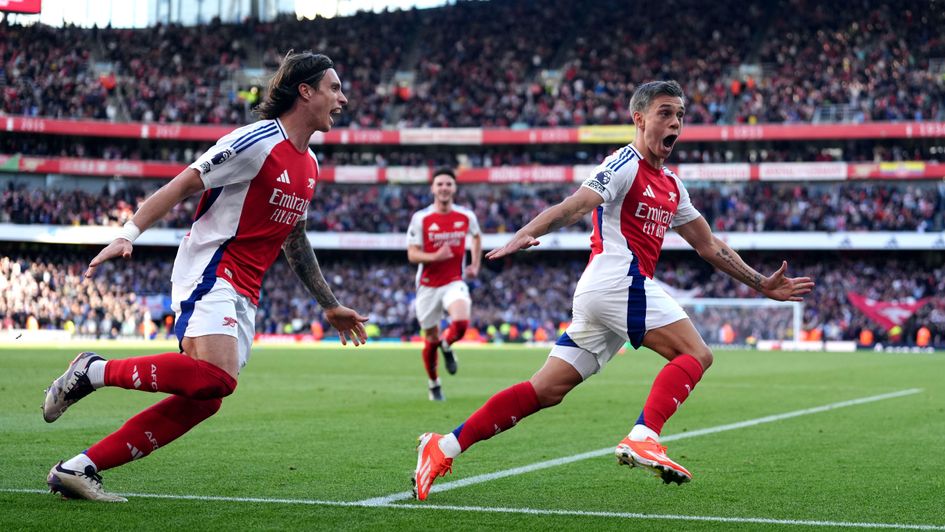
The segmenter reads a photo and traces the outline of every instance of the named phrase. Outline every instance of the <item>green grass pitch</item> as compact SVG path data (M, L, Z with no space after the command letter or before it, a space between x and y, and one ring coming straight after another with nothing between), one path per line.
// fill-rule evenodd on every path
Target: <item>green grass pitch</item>
M385 505L349 504L409 491L418 433L451 430L498 390L526 379L543 363L547 348L457 346L460 373L442 376L447 402L428 402L419 350L378 344L361 348L256 348L237 389L216 416L146 459L104 473L106 490L130 495L127 505L64 501L43 491L48 468L92 444L158 398L153 394L106 388L81 401L53 425L43 422L39 408L46 385L61 372L79 349L0 348L0 530L63 530L426 529L749 530L853 529L890 525L945 529L945 354L814 353L717 351L714 365L687 402L667 425L663 436L682 435L667 443L670 455L694 472L693 483L667 486L642 471L619 466L610 454L432 493L425 503L393 497ZM560 406L535 414L507 433L477 445L456 460L453 473L437 485L615 446L632 424L662 359L645 349L616 357L603 372L577 388ZM912 389L919 391L701 435L686 433ZM139 346L98 349L107 357L123 357L166 350Z

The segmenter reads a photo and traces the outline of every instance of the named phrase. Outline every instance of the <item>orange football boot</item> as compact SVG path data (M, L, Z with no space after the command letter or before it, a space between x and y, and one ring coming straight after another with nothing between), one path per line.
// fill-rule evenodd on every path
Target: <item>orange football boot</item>
M418 439L418 463L412 480L414 486L413 490L416 498L422 501L426 499L434 481L437 477L441 477L451 472L452 458L446 457L438 445L443 436L435 433L424 433Z
M616 446L615 453L619 463L635 467L640 467L649 471L662 479L666 483L675 482L679 484L690 481L692 477L691 473L682 466L671 459L666 454L666 447L661 445L654 438L648 438L643 441L634 441L626 437Z

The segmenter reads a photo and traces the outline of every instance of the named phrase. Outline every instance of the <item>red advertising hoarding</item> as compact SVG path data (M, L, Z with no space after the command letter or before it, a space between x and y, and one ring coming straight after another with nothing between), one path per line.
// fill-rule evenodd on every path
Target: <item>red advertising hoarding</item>
M5 12L12 12L30 14L39 14L41 11L41 0L0 0L0 11Z

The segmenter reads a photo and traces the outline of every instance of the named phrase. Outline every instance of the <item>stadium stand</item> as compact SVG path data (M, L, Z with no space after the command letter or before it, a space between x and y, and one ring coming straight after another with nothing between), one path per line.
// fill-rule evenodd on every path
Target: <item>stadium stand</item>
M889 182L797 184L793 183L727 184L691 188L691 198L716 231L758 232L765 231L942 231L945 226L945 183L919 181L902 184ZM82 225L120 226L129 220L137 207L158 185L144 188L136 184L111 190L106 184L98 194L82 190L36 189L25 182L15 185L10 181L0 196L0 221L19 224ZM404 233L413 212L433 201L426 185L329 185L319 187L309 212L309 230L381 233ZM577 185L506 185L470 184L460 188L457 203L473 208L484 231L490 233L508 233L516 231L540 212L571 193ZM188 202L159 223L161 227L186 228L192 223L193 202ZM590 222L589 218L566 229L571 232L590 232Z
M857 339L867 327L879 342L910 344L922 324L931 329L933 345L945 345L942 255L945 208L945 41L931 29L945 26L945 13L935 2L842 0L827 7L801 0L776 5L752 0L736 11L726 5L673 0L652 8L687 31L684 39L654 39L622 29L599 32L612 19L633 20L634 3L599 0L591 10L563 0L542 3L510 0L299 22L292 17L192 28L166 24L145 29L24 27L0 21L0 115L8 125L0 134L0 231L3 235L0 317L4 328L65 328L90 337L166 334L166 281L173 256L169 247L156 246L151 257L106 267L90 282L79 277L94 248L35 244L24 228L116 226L126 222L138 204L233 126L250 120L264 81L288 48L302 42L335 58L351 104L330 135L313 141L325 174L309 210L309 228L320 243L333 234L360 235L318 253L345 301L370 314L382 337L405 338L416 334L412 313L413 271L397 248L411 213L431 201L425 180L431 167L447 164L462 169L458 203L473 207L488 237L510 232L575 188L591 166L629 139L633 132L594 127L628 123L627 103L637 81L678 77L688 94L688 130L670 161L715 230L735 236L771 231L793 232L798 239L782 239L795 274L813 276L820 285L805 305L804 328L826 339ZM588 220L571 227L564 244L525 259L489 265L474 283L474 326L483 336L506 341L553 335L568 316L571 286L586 262ZM321 314L281 262L266 280L257 326L263 334L306 334ZM664 254L662 281L707 297L755 296L674 247ZM733 325L738 343L762 336L784 337L787 325L716 309L695 320L706 338L718 342L723 324ZM926 301L894 339L850 303L848 291L880 301ZM188 228L196 202L191 200L158 225L168 230ZM764 251L746 254L756 268L774 270L777 246L767 243ZM811 247L838 234L871 237L838 239L840 250ZM930 236L917 244L904 243L915 235ZM140 327L153 319L156 331Z
M283 52L303 41L335 58L353 105L341 124L362 127L554 126L628 123L626 103L639 79L680 78L690 98L690 123L783 123L820 121L945 120L944 42L932 29L945 25L945 13L932 1L845 0L826 6L800 0L775 5L754 0L733 11L728 5L676 0L660 3L651 16L670 20L686 34L676 39L651 39L656 26L643 25L601 33L610 20L632 20L637 6L632 2L597 0L591 9L560 0L540 6L526 0L487 3L463 2L442 8L302 21L284 15L271 22L211 23L208 29L165 25L142 29L24 27L0 22L4 86L3 113L30 116L105 118L148 122L245 123L262 76L252 74L271 69Z
M90 281L81 278L92 248L49 251L7 246L0 264L0 312L4 317L4 328L26 328L31 315L39 328L73 328L78 333L96 337L141 336L146 314L160 325L164 323L173 255L170 250L105 267ZM935 253L909 253L893 258L860 253L826 255L807 252L794 259L793 272L821 280L805 309L804 326L831 340L854 340L863 328L873 328L878 341L887 341L887 335L853 310L846 299L850 290L877 300L921 299L945 292L945 270ZM586 260L586 253L568 252L537 261L528 258L487 265L480 277L469 284L475 301L473 327L483 334L492 326L498 330L504 324L512 324L525 338L542 328L553 336L560 323L570 320L570 296ZM415 270L397 253L322 253L326 278L337 286L339 298L364 311L385 337L408 338L418 333L413 308ZM257 330L263 334L309 334L312 320L319 320L330 336L316 302L302 292L284 261L279 261L266 279L257 319ZM683 291L696 290L701 297L758 297L755 293L685 253L674 252L663 259L661 280ZM744 343L748 336L775 337L785 334L789 324L782 322L772 324L764 314L700 314L697 325L710 341L720 342L718 331L723 321L732 322L738 343ZM935 344L945 343L945 302L938 300L923 306L905 329L905 338L910 338L922 323L929 327ZM748 254L749 260L763 270L774 270L779 262L772 254Z

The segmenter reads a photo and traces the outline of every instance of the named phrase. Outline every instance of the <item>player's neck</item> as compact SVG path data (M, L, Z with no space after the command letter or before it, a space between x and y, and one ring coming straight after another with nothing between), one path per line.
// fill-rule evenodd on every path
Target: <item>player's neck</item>
M440 213L448 213L452 211L453 203L452 201L444 202L438 201L440 200L435 200L434 203L435 210Z
M311 137L315 133L315 128L306 123L303 116L299 113L287 112L278 118L283 127L290 142L299 152L303 152L307 151Z
M637 150L646 162L654 168L658 169L663 166L665 159L659 158L648 149L642 139L642 134L632 143L633 147Z

